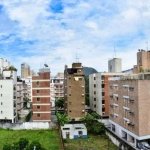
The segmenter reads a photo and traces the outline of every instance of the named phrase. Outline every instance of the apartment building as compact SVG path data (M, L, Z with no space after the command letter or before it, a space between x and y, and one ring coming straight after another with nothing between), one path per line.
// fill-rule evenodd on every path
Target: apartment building
M63 98L64 96L64 73L58 73L56 76L52 77L51 78L51 84L50 88L51 94L50 92L51 95L51 99L52 105L53 107L55 103L55 99L56 100L59 98Z
M137 53L137 63L135 66L134 64L133 73L146 72L150 72L150 51L142 50L144 49L139 49Z
M5 122L16 123L17 121L17 90L16 92L17 84L17 69L12 66L11 66L10 62L7 61L2 58L0 58L0 122Z
M35 76L32 76L32 97L33 113L33 121L44 121L48 122L51 121L51 109L50 92L50 68L43 68L39 70L39 75Z
M85 83L83 71L82 64L80 63L73 63L72 66L72 68L68 68L68 66L65 66L64 75L64 105L65 113L73 120L78 120L83 117L85 116Z
M109 96L108 91L109 93L108 88L108 79L111 77L115 77L123 75L125 73L116 73L104 72L101 72L97 73L89 75L89 87L90 103L90 108L93 112L94 111L101 116L103 117L101 118L108 118L109 114Z
M111 125L111 130L118 136L124 140L128 142L128 144L134 147L135 148L137 148L137 143L144 140L145 141L149 139L150 139L150 118L149 114L150 104L150 73L145 73L143 74L134 74L126 76L124 76L116 78L110 78L109 81L109 106L110 111L109 114L109 118Z
M21 78L25 78L29 76L30 76L30 66L26 63L22 63L21 66Z
M23 88L24 90L23 85L23 81L19 79L21 78L17 77L17 110L20 115L21 113L21 112L24 106L23 107L23 102L24 94L23 96L24 91Z
M26 78L22 78L22 80L25 84L24 85L24 91L26 91L26 96L29 100L29 102L27 104L28 109L30 106L31 108L32 98L32 77L28 77Z

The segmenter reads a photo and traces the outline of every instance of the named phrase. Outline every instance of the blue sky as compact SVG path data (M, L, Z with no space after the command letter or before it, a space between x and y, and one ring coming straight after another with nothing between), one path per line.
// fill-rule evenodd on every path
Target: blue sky
M82 62L83 66L93 67L99 71L107 71L107 63L109 59L115 57L114 50L114 45L116 48L116 53L117 57L122 58L122 66L123 70L131 68L136 64L136 54L138 49L146 49L146 42L150 43L150 2L147 0L125 0L127 1L114 0L55 0L0 0L0 56L10 61L14 66L18 68L18 76L20 73L20 64L23 62L27 62L32 69L36 71L46 63L50 66L52 75L54 75L58 72L63 72L65 63L69 66L77 60L75 58L77 53L80 62Z

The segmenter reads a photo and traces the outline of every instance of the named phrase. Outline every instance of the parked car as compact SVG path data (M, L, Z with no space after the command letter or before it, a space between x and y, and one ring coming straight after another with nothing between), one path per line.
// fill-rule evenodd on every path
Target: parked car
M144 142L139 142L138 144L138 148L140 148L140 150L150 150L150 146L147 142L143 141Z

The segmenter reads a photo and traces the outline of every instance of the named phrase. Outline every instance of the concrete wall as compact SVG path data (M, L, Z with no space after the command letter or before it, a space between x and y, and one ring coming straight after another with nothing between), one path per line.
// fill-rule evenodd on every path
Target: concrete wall
M26 122L22 123L18 123L14 124L6 123L0 123L0 128L4 128L5 129L9 128L10 129L17 130L28 129L26 130L33 129L48 129L57 128L57 124L53 122L47 123L49 122Z

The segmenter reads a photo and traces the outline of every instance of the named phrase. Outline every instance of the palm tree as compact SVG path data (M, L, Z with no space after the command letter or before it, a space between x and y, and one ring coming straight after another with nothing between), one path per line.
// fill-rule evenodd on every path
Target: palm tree
M60 125L63 126L65 125L63 124L67 124L70 120L69 116L68 116L65 114L56 113L57 119Z

